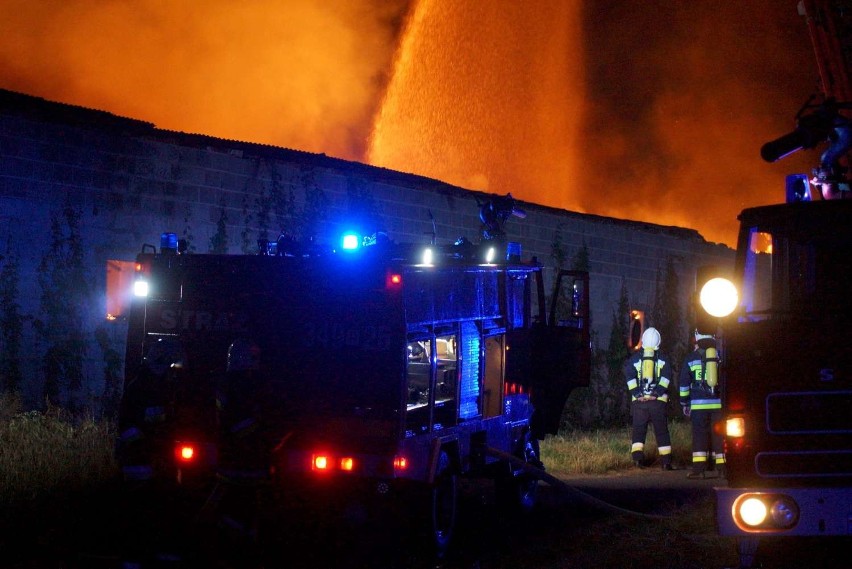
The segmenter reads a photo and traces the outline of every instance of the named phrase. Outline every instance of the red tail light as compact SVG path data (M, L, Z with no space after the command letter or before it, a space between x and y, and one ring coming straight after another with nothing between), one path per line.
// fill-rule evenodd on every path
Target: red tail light
M408 465L407 460L403 455L394 457L393 465L395 473L399 473L405 471Z
M386 289L398 289L402 284L402 274L398 273L388 272L386 275Z
M522 385L514 383L505 383L504 386L504 395L508 395L523 394L524 392L524 388Z
M325 455L313 455L312 460L312 469L315 471L326 471L330 470L331 461L329 456Z
M356 460L352 457L338 457L327 454L313 454L311 466L313 471L326 472L336 470L350 472L354 470L356 466Z
M175 447L175 457L178 463L189 464L195 462L198 456L198 451L195 445L192 443L178 442Z

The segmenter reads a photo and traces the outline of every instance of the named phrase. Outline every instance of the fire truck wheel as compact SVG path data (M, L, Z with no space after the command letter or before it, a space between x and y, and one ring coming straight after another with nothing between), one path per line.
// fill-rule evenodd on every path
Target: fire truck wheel
M442 450L440 454L434 482L431 488L430 497L431 523L431 535L436 554L439 558L444 556L448 550L456 522L457 498L457 477L454 471L448 454Z
M509 515L529 513L536 504L538 493L538 478L529 472L518 468L519 464L511 463L507 469L508 473L500 477L495 482L498 505ZM515 455L527 466L537 468L542 467L539 457L539 448L538 441L528 433L520 442Z
M510 514L525 514L530 512L533 508L537 500L537 492L538 484L536 479L524 474L505 478L497 481L497 485L498 491L501 495L498 499L506 512Z

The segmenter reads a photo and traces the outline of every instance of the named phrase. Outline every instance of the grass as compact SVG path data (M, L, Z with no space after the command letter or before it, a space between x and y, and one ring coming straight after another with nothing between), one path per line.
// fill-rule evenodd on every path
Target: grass
M110 481L116 479L119 472L114 456L115 426L109 421L97 421L90 417L73 417L59 408L50 406L44 411L23 411L18 400L8 396L0 396L0 506L31 507L58 497L77 496L96 492ZM549 473L555 476L567 476L608 473L633 467L630 452L630 428L618 428L593 431L574 431L548 437L541 445L542 459ZM676 463L687 464L690 452L690 428L687 422L671 421L670 426ZM652 429L647 438L647 457L653 461L657 452Z
M107 421L95 421L91 418L74 418L56 407L50 407L45 411L22 411L19 403L14 397L0 397L0 505L25 504L39 501L56 493L74 493L94 489L118 473L113 454L115 436L113 426Z
M58 408L50 407L44 412L33 411L23 412L18 401L14 397L2 396L0 400L0 504L33 501L57 491L68 492L89 490L114 477L118 472L113 453L115 434L114 425L108 421L96 421L90 417L72 417ZM573 431L546 438L541 445L542 460L553 475L601 474L630 468L632 464L630 453L630 427L589 431ZM674 459L679 464L689 464L691 428L687 422L670 421ZM658 455L653 431L649 430L646 448L646 457L652 461Z
M541 444L542 459L550 473L556 475L603 474L633 467L630 453L631 439L631 427L625 427L587 431L578 430L547 437ZM680 421L670 421L669 426L673 450L673 460L675 464L686 465L691 464L691 424ZM653 432L650 428L646 441L646 457L649 461L657 459L657 445Z

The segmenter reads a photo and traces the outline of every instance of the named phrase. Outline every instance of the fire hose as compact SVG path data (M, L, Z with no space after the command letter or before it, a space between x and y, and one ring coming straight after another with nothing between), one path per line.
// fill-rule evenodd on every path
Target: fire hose
M524 472L538 480L544 482L577 500L581 503L597 510L614 513L653 519L668 519L672 516L644 513L620 507L605 501L566 483L519 457L492 447L485 447L485 452L490 455L509 462L521 468Z

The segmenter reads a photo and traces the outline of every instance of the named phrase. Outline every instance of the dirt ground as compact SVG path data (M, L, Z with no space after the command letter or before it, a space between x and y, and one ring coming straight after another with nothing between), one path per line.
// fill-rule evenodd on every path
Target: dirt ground
M667 569L722 569L739 565L734 538L720 538L715 534L713 488L725 484L723 479L689 480L684 470L667 471L652 468L602 476L554 478L553 484L539 483L539 502L526 517L508 516L496 506L492 485L465 480L461 485L461 498L453 549L440 561L431 556L414 514L402 524L368 523L355 512L325 504L316 514L293 518L283 525L265 528L269 532L255 539L237 528L208 526L205 532L186 532L185 520L172 518L140 535L130 532L132 525L123 515L123 498L115 488L55 505L49 515L32 509L6 517L0 536L0 567L12 569L134 569L199 567L261 569L521 569ZM822 568L848 569L852 538L765 541L760 544L756 564L764 569ZM121 550L124 544L146 554L130 561ZM167 548L154 548L157 540Z

